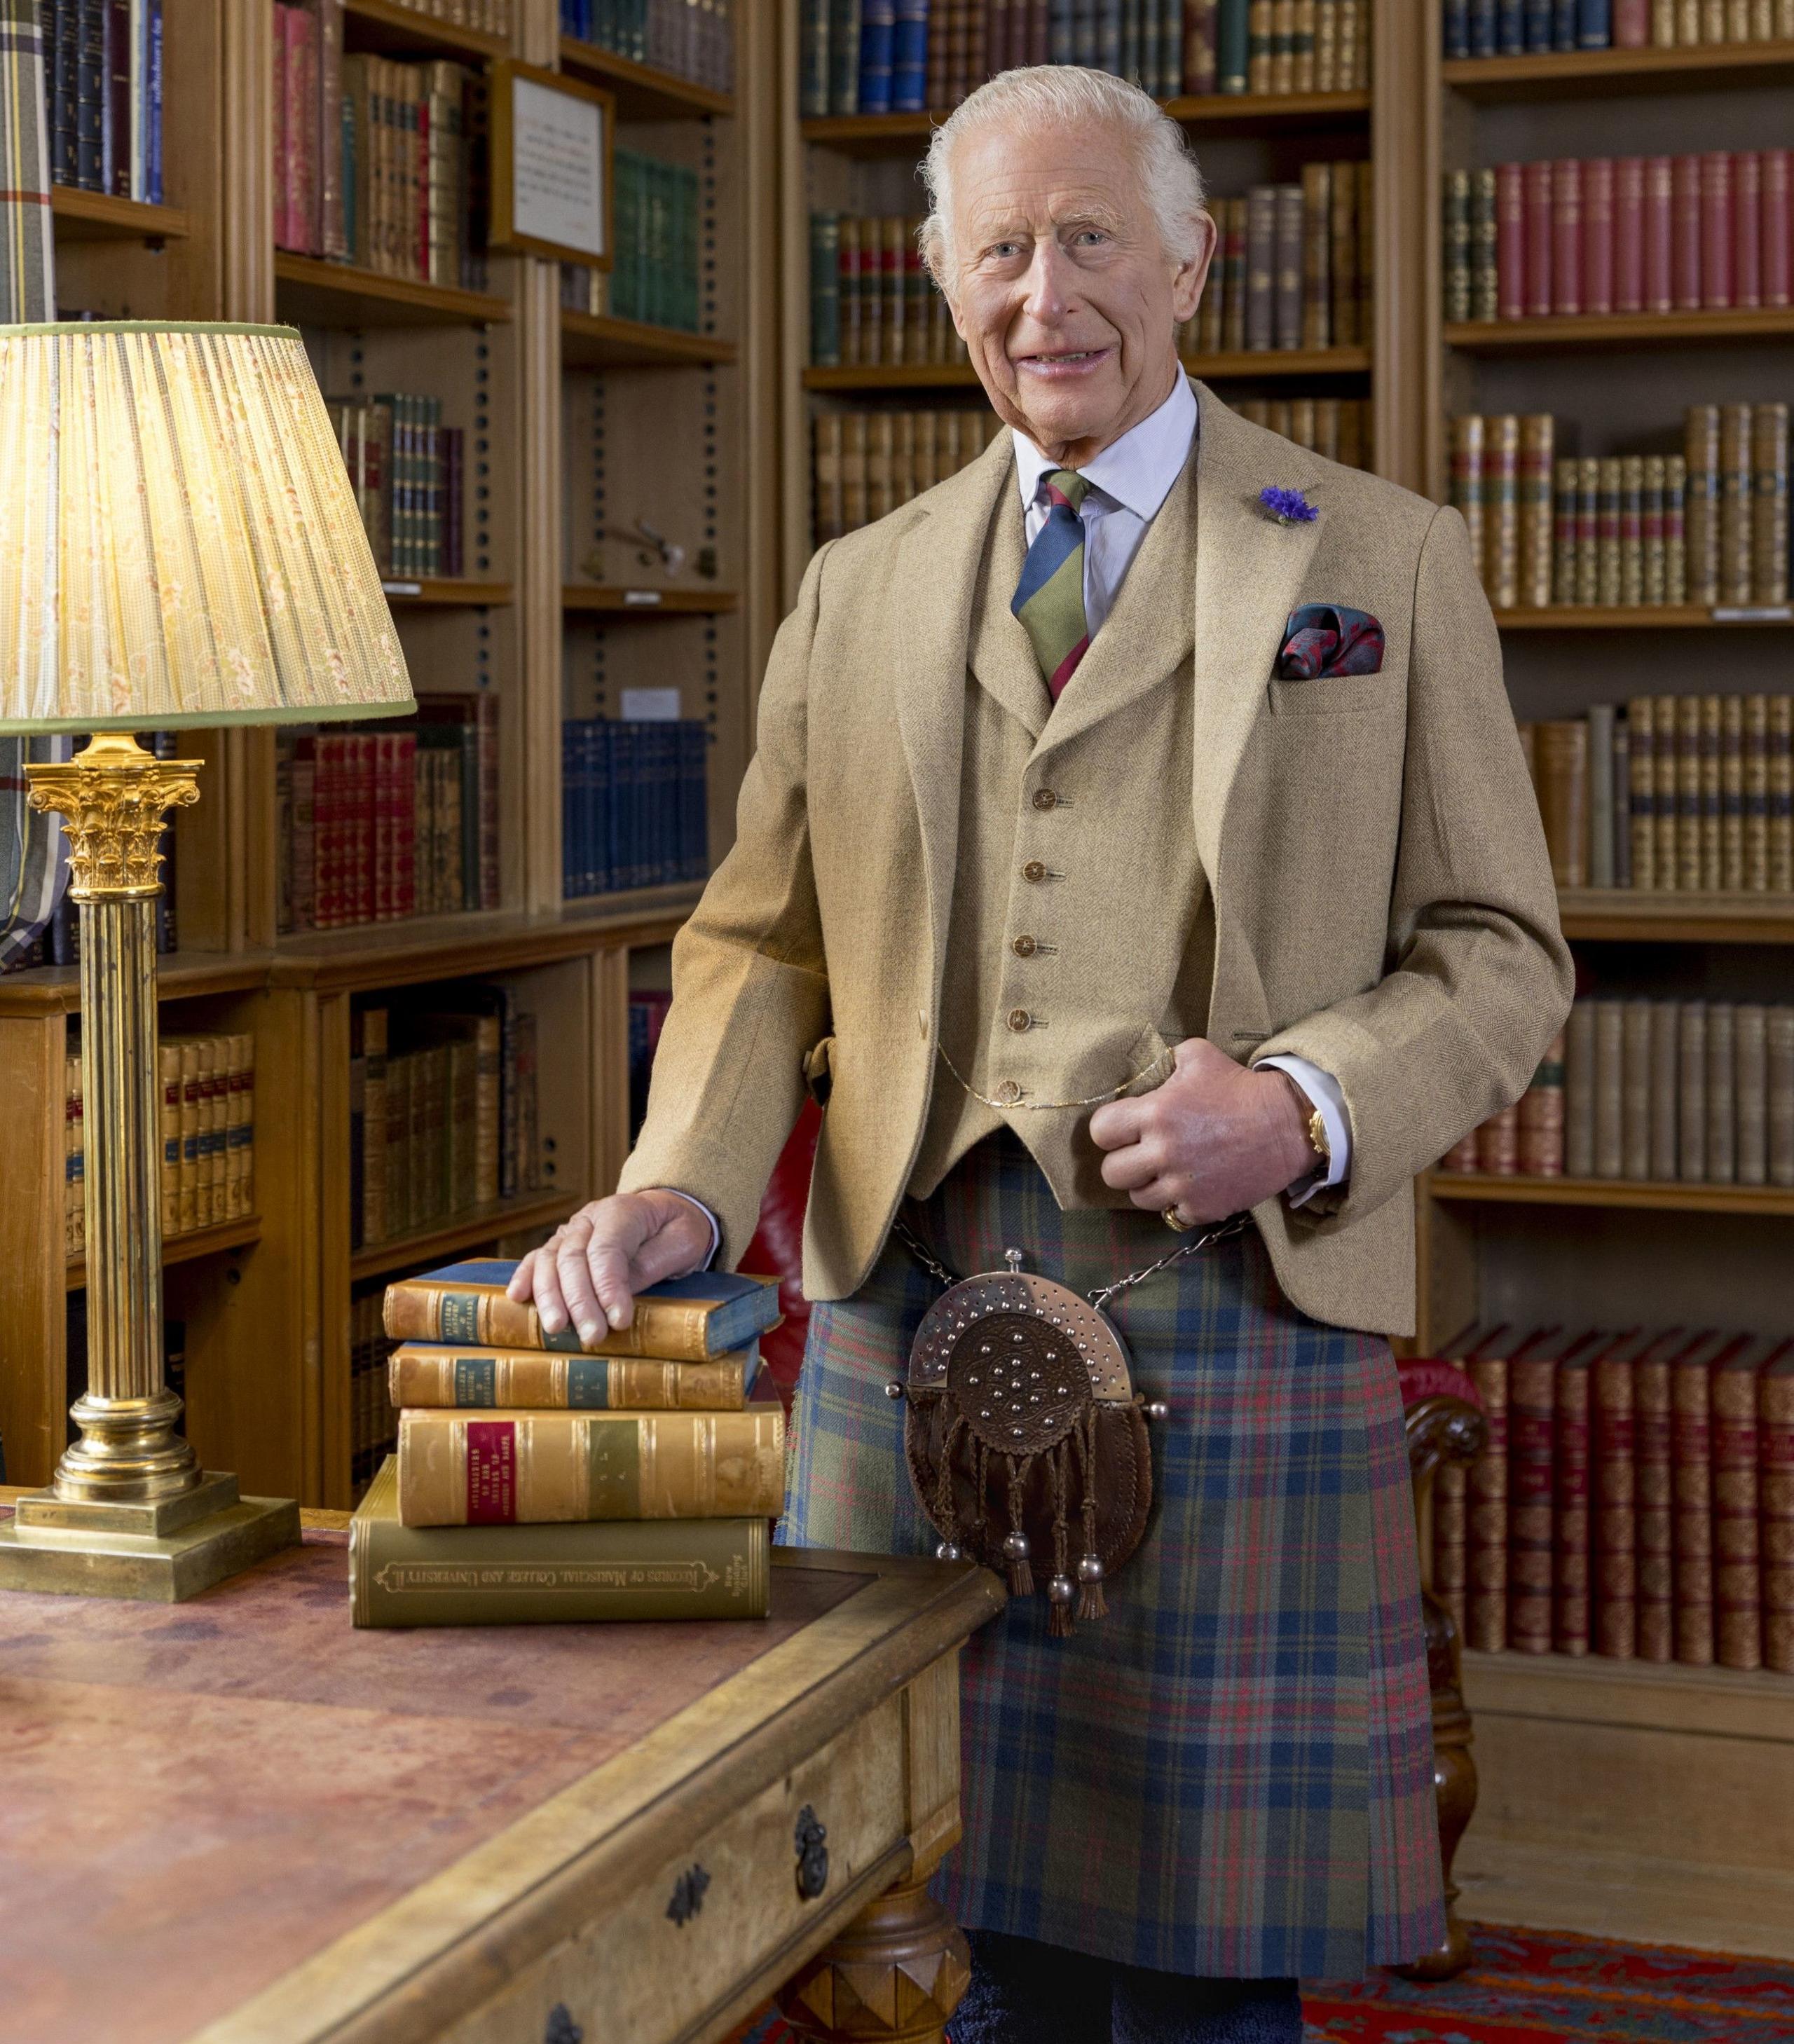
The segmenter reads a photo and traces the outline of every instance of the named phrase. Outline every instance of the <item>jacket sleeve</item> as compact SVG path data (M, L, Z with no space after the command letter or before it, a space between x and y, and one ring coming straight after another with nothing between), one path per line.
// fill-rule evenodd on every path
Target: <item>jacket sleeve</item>
M828 1029L828 991L807 810L808 671L816 629L825 547L810 562L794 609L778 631L763 678L759 706L757 746L739 794L736 841L672 945L672 1001L658 1045L644 1127L618 1181L622 1192L664 1185L696 1197L721 1226L720 1263L732 1266L752 1239L765 1187L805 1098L801 1058Z
M1295 1023L1255 1048L1254 1058L1294 1052L1335 1077L1343 1093L1352 1132L1350 1181L1301 1208L1297 1220L1332 1231L1390 1198L1481 1121L1520 1096L1569 1013L1574 969L1559 928L1554 877L1504 681L1499 640L1458 513L1442 509L1432 520L1419 556L1410 655L1400 836L1391 892L1387 970L1378 985Z

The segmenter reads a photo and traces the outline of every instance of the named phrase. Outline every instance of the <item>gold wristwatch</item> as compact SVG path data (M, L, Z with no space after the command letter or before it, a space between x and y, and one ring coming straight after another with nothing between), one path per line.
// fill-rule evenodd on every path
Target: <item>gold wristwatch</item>
M1331 1147L1322 1111L1317 1107L1313 1107L1307 1120L1307 1134L1308 1143L1316 1155L1320 1166L1324 1170L1331 1167Z

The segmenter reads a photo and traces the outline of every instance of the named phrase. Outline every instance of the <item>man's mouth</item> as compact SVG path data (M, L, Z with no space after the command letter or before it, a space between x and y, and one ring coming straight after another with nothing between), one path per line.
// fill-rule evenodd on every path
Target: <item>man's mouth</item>
M1018 367L1048 373L1074 371L1104 359L1111 352L1105 346L1085 348L1031 352L1013 358Z

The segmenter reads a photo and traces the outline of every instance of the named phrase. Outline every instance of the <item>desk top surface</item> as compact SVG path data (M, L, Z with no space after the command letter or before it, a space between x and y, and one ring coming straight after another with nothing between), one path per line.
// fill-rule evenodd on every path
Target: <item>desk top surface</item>
M11 1593L0 1595L0 1744L6 1786L0 1834L0 1961L10 2034L165 2044L195 2036L324 2034L231 2019L331 1947L385 1924L382 1964L428 1965L478 1927L478 1917L650 1815L657 1846L675 1839L682 1792L697 1792L768 1737L813 1748L981 1623L1001 1597L982 1573L859 1556L780 1555L767 1621L355 1631L349 1623L344 1534L313 1524L303 1544L181 1606ZM695 1825L706 1794L690 1793Z

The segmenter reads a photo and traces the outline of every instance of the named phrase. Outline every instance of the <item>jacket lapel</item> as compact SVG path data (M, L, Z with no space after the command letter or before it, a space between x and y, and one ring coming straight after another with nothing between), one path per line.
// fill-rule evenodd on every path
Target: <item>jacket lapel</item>
M1012 468L990 517L982 578L975 594L970 631L970 664L981 686L1037 740L1046 723L1051 704L1028 633L1009 606L1020 578L1025 555L1023 516Z
M931 495L928 510L900 538L882 636L896 667L897 718L918 815L934 962L934 984L937 988L944 959L957 847L968 643L973 601L989 526L1000 492L1012 483L1013 443L1002 432L978 459Z
M1263 709L1285 621L1296 605L1327 511L1324 491L1316 495L1320 518L1305 524L1280 525L1257 501L1266 486L1304 486L1320 466L1289 443L1238 417L1198 383L1200 412L1193 628L1193 821L1199 851L1220 911L1224 903L1222 851L1227 801L1254 722Z

